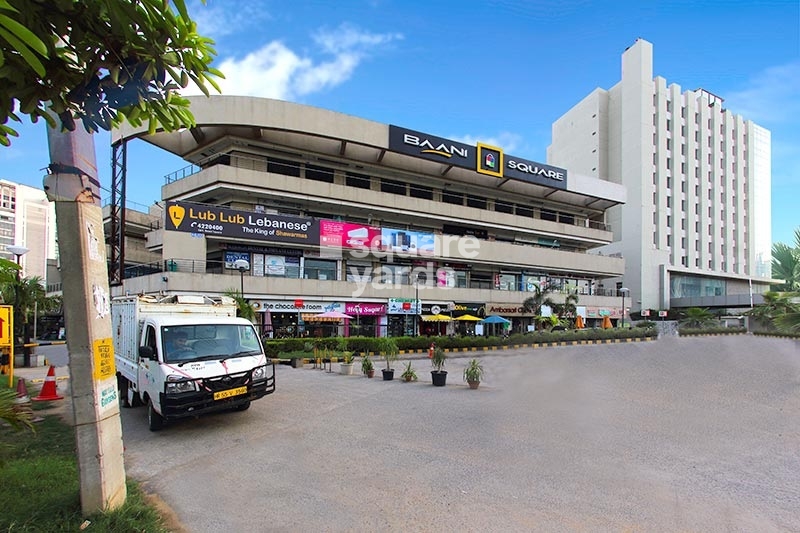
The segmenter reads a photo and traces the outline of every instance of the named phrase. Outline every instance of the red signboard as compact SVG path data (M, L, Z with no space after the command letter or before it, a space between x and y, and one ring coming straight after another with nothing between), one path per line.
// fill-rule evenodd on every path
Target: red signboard
M301 299L296 299L294 302L294 306L297 308L302 308L304 304L304 301Z

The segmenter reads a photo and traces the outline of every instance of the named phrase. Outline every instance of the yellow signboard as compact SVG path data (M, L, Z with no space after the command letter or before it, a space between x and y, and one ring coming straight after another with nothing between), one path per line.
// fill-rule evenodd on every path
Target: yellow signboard
M0 305L0 346L9 346L13 344L13 334L12 330L13 324L12 319L13 307L9 305Z
M113 344L111 337L103 339L94 340L93 347L94 366L93 369L93 378L98 381L115 376L115 366Z

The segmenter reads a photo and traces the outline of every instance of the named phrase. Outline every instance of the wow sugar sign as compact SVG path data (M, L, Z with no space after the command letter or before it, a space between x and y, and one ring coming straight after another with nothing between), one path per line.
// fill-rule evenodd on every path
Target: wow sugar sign
M218 236L234 237L268 241L315 245L319 245L320 232L318 222L311 218L251 212L215 206L185 202L168 202L165 228L169 230Z

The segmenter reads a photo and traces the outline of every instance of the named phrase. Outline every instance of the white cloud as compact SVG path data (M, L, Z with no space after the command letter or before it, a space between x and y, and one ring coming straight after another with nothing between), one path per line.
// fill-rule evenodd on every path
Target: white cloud
M273 41L239 59L227 57L215 66L226 76L219 83L223 94L229 94L264 97L289 100L339 85L350 79L358 65L376 49L396 40L403 39L401 34L374 34L361 31L350 25L344 24L334 30L321 30L311 38L318 45L320 53L327 57L320 59L307 54L299 55L280 41ZM186 95L200 93L195 87L191 86L181 92Z
M747 87L727 94L724 105L732 111L756 122L768 128L772 125L789 122L796 123L800 112L800 62L794 62L788 64L769 68L750 80Z
M222 37L239 34L244 28L260 26L265 22L273 19L270 13L264 8L262 3L255 3L250 1L224 0L219 1L209 0L205 6L198 0L187 6L191 18L197 23L199 33L217 40Z
M478 136L468 135L447 137L469 145L474 145L479 142L488 145L501 148L505 154L513 152L521 147L523 142L523 136L509 132L501 132L494 136Z

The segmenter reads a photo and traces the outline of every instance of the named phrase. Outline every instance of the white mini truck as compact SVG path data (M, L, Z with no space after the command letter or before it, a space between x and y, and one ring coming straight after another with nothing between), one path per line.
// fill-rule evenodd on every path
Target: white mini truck
M116 367L121 400L126 408L147 405L149 426L152 431L160 430L167 420L188 417L228 409L243 411L249 408L250 402L275 392L275 364L266 357L261 341L252 323L236 316L236 305L232 298L189 295L162 297L145 295L120 297L112 300L112 321Z

